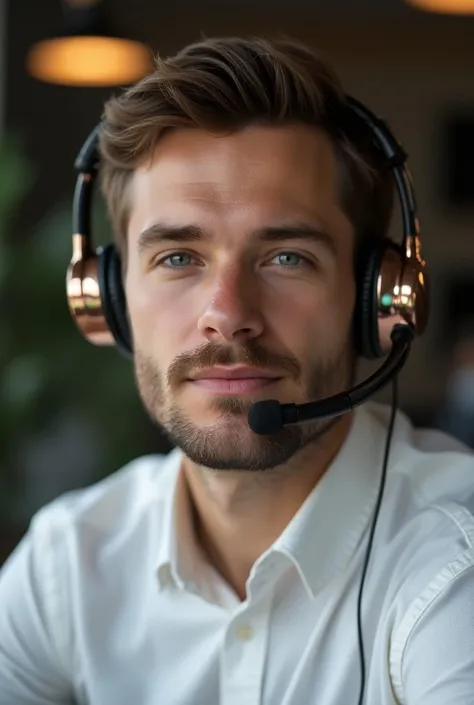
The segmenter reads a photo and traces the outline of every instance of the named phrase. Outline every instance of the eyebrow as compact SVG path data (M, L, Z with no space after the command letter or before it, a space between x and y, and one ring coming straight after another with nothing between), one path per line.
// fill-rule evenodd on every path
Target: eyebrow
M337 253L336 243L329 233L312 225L304 223L296 223L286 225L266 227L251 232L251 241L274 242L293 240L304 240L325 247L335 257ZM155 223L140 233L137 244L138 253L141 253L155 246L159 243L183 243L212 241L212 236L201 228L195 225L174 226L162 223Z

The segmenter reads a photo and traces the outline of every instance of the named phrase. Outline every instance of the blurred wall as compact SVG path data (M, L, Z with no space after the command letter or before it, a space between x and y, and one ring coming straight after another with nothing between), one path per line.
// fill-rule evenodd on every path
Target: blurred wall
M6 39L7 29L7 0L0 0L0 135L3 135L4 122L5 92L5 81L7 69L7 43Z

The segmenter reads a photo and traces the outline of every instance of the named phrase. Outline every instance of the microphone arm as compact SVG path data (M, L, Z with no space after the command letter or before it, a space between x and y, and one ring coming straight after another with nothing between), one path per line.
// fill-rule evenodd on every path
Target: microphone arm
M248 422L251 430L260 435L276 434L283 426L313 421L317 419L328 418L344 414L363 403L384 386L401 370L407 359L414 334L410 324L397 324L391 333L392 348L384 363L369 377L358 385L351 389L322 400L301 404L281 404L276 400L262 400L252 405L248 414Z

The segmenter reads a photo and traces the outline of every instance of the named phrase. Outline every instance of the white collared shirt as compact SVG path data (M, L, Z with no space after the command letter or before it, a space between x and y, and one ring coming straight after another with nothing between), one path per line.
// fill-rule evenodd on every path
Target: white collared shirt
M36 514L29 531L0 572L0 705L269 705L357 705L360 680L356 615L358 588L381 471L389 409L371 402L356 412L351 432L331 467L275 543L255 562L247 582L247 599L241 603L220 577L206 564L195 543L180 468L180 453L141 458L93 487L63 495ZM393 438L387 482L364 592L363 629L366 660L366 705L468 705L474 701L474 456L451 439L431 431L418 431L399 413Z

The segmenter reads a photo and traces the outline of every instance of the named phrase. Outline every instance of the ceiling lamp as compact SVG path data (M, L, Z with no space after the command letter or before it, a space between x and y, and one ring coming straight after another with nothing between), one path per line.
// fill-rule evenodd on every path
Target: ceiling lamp
M129 39L113 30L105 18L102 3L97 0L64 0L64 29L55 36L41 41L31 47L27 55L26 66L28 73L35 78L50 83L73 86L105 86L126 85L136 82L150 71L152 64L152 55L150 50L142 43Z
M456 15L457 14L463 15L474 14L474 0L406 0L409 4L422 10L431 12Z

